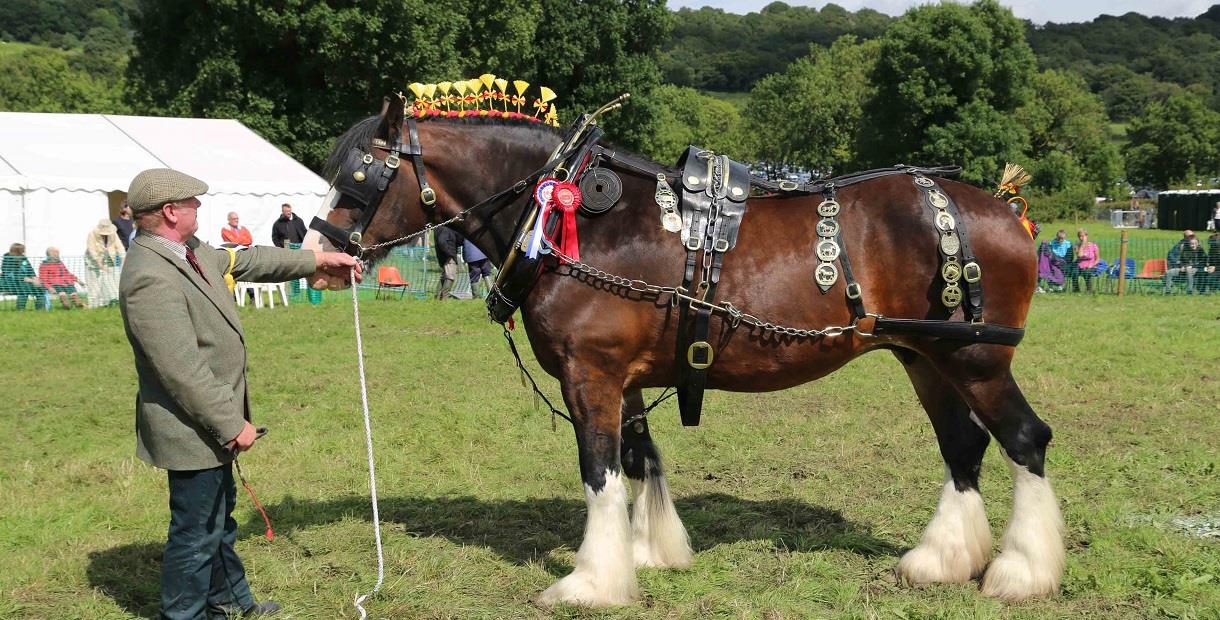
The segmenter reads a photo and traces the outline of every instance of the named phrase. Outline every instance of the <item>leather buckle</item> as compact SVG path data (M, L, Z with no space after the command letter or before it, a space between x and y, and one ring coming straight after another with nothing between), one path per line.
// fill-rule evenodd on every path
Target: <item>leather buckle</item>
M685 245L686 249L690 251L698 251L701 247L702 239L692 233Z
M436 196L434 190L429 187L424 187L420 193L421 202L426 206L430 206L436 203Z
M981 278L981 267L976 262L972 261L963 266L963 278L966 282L971 283L978 282Z
M846 288L846 298L853 300L858 300L861 296L861 289L860 285L856 282L851 282Z
M365 153L361 159L362 163L366 165L370 165L374 162L374 158L371 153Z
M397 153L392 153L385 159L385 166L390 169L397 169L400 164L400 159Z
M715 252L726 253L729 249L729 243L727 239L717 239L714 243L713 248Z
M714 351L709 343L705 341L698 341L691 344L688 348L686 357L691 368L700 370L708 368L712 365L714 358ZM706 361L698 362L695 361L697 355L701 355Z

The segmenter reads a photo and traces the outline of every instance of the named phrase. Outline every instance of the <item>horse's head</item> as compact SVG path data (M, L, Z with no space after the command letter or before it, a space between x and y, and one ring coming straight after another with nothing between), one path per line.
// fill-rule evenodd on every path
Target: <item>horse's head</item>
M387 98L379 115L362 120L338 138L323 171L333 186L306 239L306 247L320 247L322 243L372 261L381 257L406 236L423 231L428 224L438 224L501 193L503 197L470 212L455 226L497 263L509 244L511 230L494 230L490 219L504 210L533 185L520 182L543 163L560 138L556 132L538 123L473 117L450 120L405 118L404 102L395 96ZM503 192L519 186L521 191Z
M339 138L326 163L324 173L333 185L305 241L305 247L325 246L373 260L385 254L388 248L361 250L423 229L434 214L435 194L429 187L421 192L416 176L423 174L421 161L412 161L411 155L418 152L418 139L413 141L404 127L404 103L398 97L386 97L379 115L360 121Z

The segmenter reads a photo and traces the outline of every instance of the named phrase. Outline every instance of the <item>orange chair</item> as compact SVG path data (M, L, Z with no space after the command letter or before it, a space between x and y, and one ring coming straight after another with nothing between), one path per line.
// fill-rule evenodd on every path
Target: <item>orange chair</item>
M378 287L374 298L379 298L383 287L388 288L400 288L400 299L402 299L410 283L403 280L399 271L395 266L379 266L377 275Z
M1149 259L1144 263L1140 272L1133 280L1138 285L1142 291L1145 284L1151 285L1155 288L1163 284L1164 277L1167 266L1167 260L1163 258L1157 259Z

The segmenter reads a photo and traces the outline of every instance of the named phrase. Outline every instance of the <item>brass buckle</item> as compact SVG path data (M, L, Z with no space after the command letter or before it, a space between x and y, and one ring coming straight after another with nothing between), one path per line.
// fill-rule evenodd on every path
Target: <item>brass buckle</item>
M554 170L552 176L554 179L560 182L565 182L570 178L570 173L568 169L562 165L558 165Z
M700 370L708 368L712 365L714 358L714 351L709 343L705 341L698 341L693 343L688 347L687 354L687 361L691 368ZM703 352L706 356L706 362L695 362L695 357L698 352Z
M349 234L349 243L359 245L362 240L362 234L359 232L353 232Z
M981 278L981 268L977 263L972 261L963 266L963 277L967 283L972 283L978 282Z
M400 163L400 159L397 153L392 153L385 159L385 167L392 169L397 169Z
M422 203L427 206L433 205L436 201L436 196L434 191L431 187L426 187L421 190L420 195Z
M729 243L727 239L717 239L714 244L713 248L715 252L726 253L729 249Z
M779 189L782 191L793 191L797 190L799 186L796 182L785 180L779 182Z
M701 238L693 234L693 230L692 233L687 242L685 246L687 250L692 251L698 251L701 247Z
M371 153L366 153L362 158L362 164L369 165L373 163L374 159Z
M848 299L855 300L859 299L861 296L861 288L859 284L855 282L853 282L846 287L846 296Z

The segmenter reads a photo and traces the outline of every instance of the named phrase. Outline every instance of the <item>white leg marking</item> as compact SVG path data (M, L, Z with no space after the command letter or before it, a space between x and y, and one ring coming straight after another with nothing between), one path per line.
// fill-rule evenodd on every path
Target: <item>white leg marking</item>
M663 475L654 475L655 471L652 461L645 463L645 476L642 481L632 480L634 499L632 515L633 555L636 566L675 568L687 568L692 564L693 554L687 533L675 509Z
M597 494L588 485L584 486L587 504L587 519L583 542L577 553L573 572L552 585L538 597L537 603L548 606L561 603L595 606L621 605L632 602L639 596L634 569L627 508L626 488L621 472L606 473L606 485Z
M896 569L899 576L914 585L939 582L954 583L966 582L982 573L991 553L992 540L981 497L976 489L958 492L946 468L946 478L935 514L924 533L920 544L902 557Z
M1013 601L1037 596L1052 595L1058 591L1065 564L1064 528L1058 502L1047 479L1033 474L1025 467L1018 465L1006 457L1014 478L1014 495L1012 517L1003 538L1001 554L988 567L983 582L983 594Z

